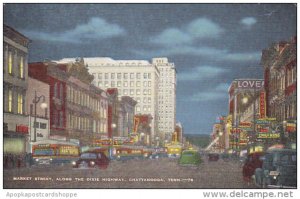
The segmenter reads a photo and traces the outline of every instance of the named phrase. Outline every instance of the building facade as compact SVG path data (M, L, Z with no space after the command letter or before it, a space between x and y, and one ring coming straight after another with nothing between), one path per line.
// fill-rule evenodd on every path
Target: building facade
M28 124L29 128L29 141L27 149L30 153L32 148L31 143L37 141L45 140L49 139L50 133L50 114L49 110L50 104L50 99L49 97L50 93L50 89L49 84L30 77L28 77L28 89L26 95L27 102L26 103L27 109L29 112L29 120ZM41 107L42 103L46 103L47 107ZM39 102L36 101L36 107L34 102L32 101L39 99ZM34 123L35 119L36 117L36 123ZM36 133L35 131L36 128Z
M137 103L135 107L135 114L151 114L153 119L151 125L151 140L154 141L155 134L158 132L158 94L159 72L158 68L154 65L147 61L143 60L114 60L110 58L102 57L97 57L95 58L84 58L84 62L88 65L89 73L94 76L93 84L98 87L103 89L114 88L118 88L118 96L120 101L122 96L129 96L133 98ZM66 63L73 62L75 58L67 58L59 61L61 63Z
M296 131L297 109L297 64L297 41L295 36L289 41L284 41L276 43L271 46L263 51L261 62L264 68L265 72L264 74L266 83L265 86L267 101L267 113L268 117L275 118L278 126L282 126L283 137L287 138L291 141L296 141Z
M4 24L3 29L4 36L3 39L3 83L3 107L4 115L3 132L4 154L12 153L13 154L20 154L26 152L26 144L29 138L28 133L28 114L26 104L26 95L28 87L28 49L29 39L14 29Z
M167 58L152 58L152 64L156 66L160 73L158 88L158 116L159 114L158 127L160 133L161 131L163 139L169 137L165 135L171 135L175 131L176 121L176 71L174 63L169 63Z
M249 144L255 141L257 136L256 125L256 120L266 115L261 112L265 111L260 108L260 96L264 91L264 79L235 79L231 84L228 91L229 93L229 114L227 114L231 116L231 127L229 140L230 146L228 147L234 150L239 150ZM244 128L243 124L246 122L250 122L250 127ZM265 97L262 101L265 102Z
M49 105L50 109L50 134L49 138L51 139L66 140L68 136L66 126L66 82L68 78L66 71L67 70L66 65L59 65L53 62L38 62L34 63L29 63L29 76L33 78L48 84L50 88L50 101Z

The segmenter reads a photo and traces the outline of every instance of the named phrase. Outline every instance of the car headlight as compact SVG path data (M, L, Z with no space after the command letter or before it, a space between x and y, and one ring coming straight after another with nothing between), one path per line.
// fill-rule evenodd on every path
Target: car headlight
M40 161L38 160L40 159L35 159L36 162Z
M50 158L50 162L51 161L54 159Z
M91 165L95 165L95 162L93 161L90 162Z
M176 156L180 156L181 155L177 153Z
M149 154L144 154L144 157L147 157L148 155Z
M74 161L72 161L72 165L74 165L75 167L76 163L75 161Z

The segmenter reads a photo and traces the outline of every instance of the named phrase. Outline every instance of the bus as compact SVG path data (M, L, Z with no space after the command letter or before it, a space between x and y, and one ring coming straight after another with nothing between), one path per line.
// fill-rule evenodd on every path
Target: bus
M35 164L67 164L72 162L73 161L78 159L80 155L80 148L78 144L70 142L55 140L44 140L42 141L38 141L33 144L32 149L32 156Z
M143 146L133 146L127 145L129 146L123 145L119 146L114 146L112 150L111 159L120 160L139 159L144 159L150 157L151 153L152 155L152 150Z

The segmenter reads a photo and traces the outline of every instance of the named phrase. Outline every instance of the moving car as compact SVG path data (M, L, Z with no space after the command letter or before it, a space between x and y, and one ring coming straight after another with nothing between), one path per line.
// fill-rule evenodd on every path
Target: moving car
M198 167L202 161L200 154L197 151L193 150L184 150L181 154L179 161L179 165L184 166L194 166Z
M74 161L72 162L73 168L96 168L105 169L107 168L109 164L109 160L106 155L102 152L85 152L81 154L79 159L76 161Z
M215 153L212 153L208 154L208 160L211 161L218 161L219 159L219 154Z
M263 161L262 168L255 169L255 184L262 188L297 188L297 163L296 156L297 158L296 150L290 149L275 149L273 150L268 150L264 157L260 159Z
M248 154L244 162L242 170L244 181L249 182L252 180L252 176L255 174L255 170L258 168L261 168L263 163L261 159L261 157L265 154L261 152L256 152L254 153Z

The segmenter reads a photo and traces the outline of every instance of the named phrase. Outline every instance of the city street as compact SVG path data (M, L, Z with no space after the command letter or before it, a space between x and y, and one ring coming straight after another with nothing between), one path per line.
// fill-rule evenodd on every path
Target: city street
M197 168L180 167L177 163L177 159L161 158L163 159L131 160L123 162L119 161L112 161L106 170L92 169L73 169L71 165L57 166L45 166L8 170L4 170L4 188L93 188L254 188L254 186L243 182L241 164L237 161L230 161L226 162L222 160L214 162L209 162L204 158L204 162Z

